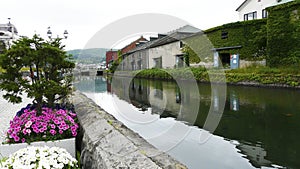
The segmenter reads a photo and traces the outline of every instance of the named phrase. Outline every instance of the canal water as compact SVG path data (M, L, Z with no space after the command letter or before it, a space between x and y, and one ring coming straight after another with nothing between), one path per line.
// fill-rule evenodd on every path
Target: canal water
M181 82L181 83L152 80L121 78L108 79L101 77L84 77L76 77L74 86L93 100L105 110L123 123L129 128L136 132L157 148L166 152L187 166L192 169L242 169L265 168L289 168L293 169L300 168L300 90L262 88L233 86L226 86L226 100L222 103L214 88L209 84L198 84L196 91L191 82ZM219 109L221 111L210 111Z

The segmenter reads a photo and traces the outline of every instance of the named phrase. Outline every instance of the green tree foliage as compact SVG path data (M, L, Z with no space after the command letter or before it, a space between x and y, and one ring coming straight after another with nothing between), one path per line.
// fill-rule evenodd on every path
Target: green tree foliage
M50 107L59 102L65 102L65 100L72 90L71 86L72 78L71 72L75 65L72 61L72 57L63 50L64 47L61 43L61 39L59 38L50 41L46 41L35 34L32 38L23 38L15 42L14 45L3 54L0 55L0 65L5 71L0 75L0 79L2 82L0 85L0 89L6 91L6 94L2 97L13 103L20 103L23 99L19 96L26 92L29 98L33 98L38 110L40 111L43 104L47 104ZM20 70L25 67L30 69L30 80L24 77Z
M122 61L122 54L121 50L118 50L117 55L118 55L118 59L113 62L109 69L110 72L113 73L116 71L119 65Z
M6 50L6 46L4 42L2 41L0 41L0 54L4 52Z
M199 63L200 61L200 59L196 53L187 45L185 45L182 49L183 54L184 52L184 56L185 64L189 66L190 63Z
M182 50L182 51L185 55L185 61L187 65L195 63L199 63L200 61L204 62L208 62L212 61L213 55L212 49L214 48L213 45L205 34L201 33L200 33L188 38L187 38L183 40L185 45L184 46Z

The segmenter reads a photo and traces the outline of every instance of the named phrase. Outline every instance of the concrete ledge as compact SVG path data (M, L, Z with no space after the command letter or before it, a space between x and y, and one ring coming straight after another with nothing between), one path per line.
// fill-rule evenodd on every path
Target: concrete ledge
M166 169L184 169L188 168L165 153L158 150L137 134L129 129L105 111L84 95L77 91L75 91L72 100L76 110L83 133L81 149L81 163L83 164L83 168L91 168L108 169L112 168L125 169L133 168L140 169L157 169L161 168Z

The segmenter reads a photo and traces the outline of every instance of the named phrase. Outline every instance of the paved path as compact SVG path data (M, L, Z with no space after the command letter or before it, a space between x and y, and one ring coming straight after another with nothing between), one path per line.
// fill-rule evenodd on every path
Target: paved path
M6 130L8 129L10 120L12 120L16 113L17 112L22 108L26 106L27 104L32 102L31 99L25 98L27 97L21 97L23 98L22 100L23 102L19 104L14 104L10 103L2 97L4 93L3 91L0 91L0 144L4 141L5 137Z

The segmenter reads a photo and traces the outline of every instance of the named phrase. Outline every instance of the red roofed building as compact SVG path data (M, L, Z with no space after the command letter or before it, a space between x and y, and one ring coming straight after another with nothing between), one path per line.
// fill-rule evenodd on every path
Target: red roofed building
M142 43L149 41L142 36L141 37L134 41L128 45L121 49L121 53L124 54L131 50L135 49L138 46L136 45L140 43L144 42ZM113 51L111 50L106 52L106 67L109 68L112 64L112 63L118 59L118 53L117 51Z
M137 47L137 43L143 42L147 42L149 40L145 39L142 35L140 38L134 41L128 45L121 49L122 54L124 54L133 49Z
M118 52L116 51L109 50L111 51L107 51L106 54L106 68L109 68L112 64L114 61L118 59Z

